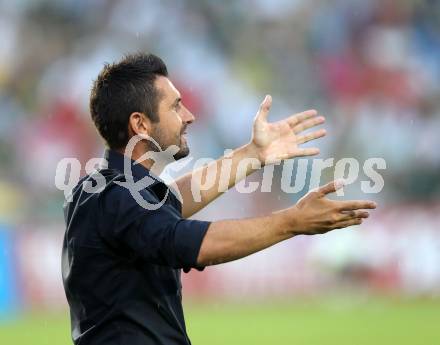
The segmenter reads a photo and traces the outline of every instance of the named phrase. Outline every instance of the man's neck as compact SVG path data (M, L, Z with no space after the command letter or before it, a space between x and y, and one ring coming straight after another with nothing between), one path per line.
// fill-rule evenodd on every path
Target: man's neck
M166 161L165 162L163 155L161 155L161 152L146 151L138 146L136 146L133 150L130 158L147 169L151 171L154 175L159 176L163 171L167 164L171 163ZM127 156L126 155L125 149L115 150L123 155Z

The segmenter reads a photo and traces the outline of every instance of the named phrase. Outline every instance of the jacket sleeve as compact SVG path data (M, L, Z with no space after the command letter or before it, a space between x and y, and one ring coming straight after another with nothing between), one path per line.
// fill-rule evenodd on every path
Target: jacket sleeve
M100 223L107 225L100 230L101 235L115 246L126 250L130 256L150 263L164 265L176 268L183 268L186 272L191 268L202 268L197 266L197 259L203 239L211 222L183 219L179 210L170 202L165 203L157 209L153 210L145 209L133 198L128 189L119 186L115 186L106 193L102 202L102 211L101 216L106 218ZM154 193L146 189L140 192L144 200L151 204L156 204L160 202Z

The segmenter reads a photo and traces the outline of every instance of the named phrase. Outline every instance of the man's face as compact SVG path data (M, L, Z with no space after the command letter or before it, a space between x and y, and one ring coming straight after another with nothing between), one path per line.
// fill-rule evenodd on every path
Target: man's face
M151 136L159 143L161 150L165 150L171 145L176 145L181 149L174 155L175 159L179 159L185 157L189 154L189 150L186 137L185 136L187 126L194 121L194 116L183 104L181 100L181 96L179 92L168 78L159 75L155 81L155 86L159 92L160 96L158 107L158 112L159 122L153 124Z

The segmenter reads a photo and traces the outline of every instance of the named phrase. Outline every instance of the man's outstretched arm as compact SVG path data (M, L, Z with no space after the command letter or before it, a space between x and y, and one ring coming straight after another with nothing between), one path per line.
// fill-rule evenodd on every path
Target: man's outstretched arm
M239 220L229 220L214 222L210 225L203 240L198 257L197 264L201 266L214 265L238 259L259 251L299 234L321 234L339 228L343 228L353 225L362 224L362 220L370 215L365 209L374 209L376 206L374 202L361 200L357 201L336 201L327 199L326 195L333 192L342 187L342 182L334 181L316 190L310 192L300 200L292 207L275 213L269 216Z
M223 157L183 176L176 181L177 186L183 198L183 208L182 213L185 218L190 217L247 176L265 165L275 163L285 159L303 156L311 156L320 153L318 148L300 148L299 145L323 136L327 133L323 129L314 131L308 134L302 132L323 123L325 118L317 115L316 110L308 110L274 123L266 122L272 101L271 96L266 96L254 120L251 142ZM194 189L200 194L199 200L194 200ZM227 173L222 169L222 165L226 167ZM194 182L200 185L194 186ZM212 180L206 182L207 178Z

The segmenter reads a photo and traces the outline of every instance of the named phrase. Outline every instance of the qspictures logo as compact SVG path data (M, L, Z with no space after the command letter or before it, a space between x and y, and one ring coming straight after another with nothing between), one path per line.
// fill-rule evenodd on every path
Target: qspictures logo
M125 181L114 181L120 186L128 189L135 201L143 208L149 210L156 210L164 204L170 191L182 202L182 197L176 182L170 174L170 170L177 174L183 171L194 158L189 156L176 162L174 156L179 150L178 146L172 145L163 150L154 138L147 135L136 135L131 138L126 147L124 154L124 171ZM321 159L308 159L300 158L285 160L282 169L280 185L282 191L286 193L298 193L305 188L310 163L311 161L309 190L315 189L320 185L321 175L325 169L334 168L334 180L340 179L344 180L344 185L349 185L359 180L361 169L366 178L361 180L360 184L362 192L368 194L376 194L381 192L384 186L384 180L379 171L387 169L385 158L367 158L363 163L354 158L343 158L337 161L333 158ZM191 191L194 201L200 202L202 192L214 187L217 181L219 192L225 192L232 173L232 150L225 150L224 157L219 169L210 169L208 174L193 174L191 180ZM234 187L239 193L248 194L258 191L271 192L274 185L274 168L281 163L264 165L257 158L245 158L238 163L235 177L242 176L249 167L256 170L263 167L263 174L261 182L241 180ZM63 192L67 202L72 202L72 190L80 181L81 164L77 158L64 158L58 163L55 176L55 186ZM92 158L85 164L85 171L91 177L83 181L83 190L87 193L96 193L102 191L106 185L106 181L100 170L107 167L107 162L102 158ZM143 197L141 191L147 188L157 181L163 181L170 187L163 199L156 203L150 203ZM133 165L139 164L146 160L153 162L150 168L150 175L146 175L139 180L135 180L132 170ZM133 162L131 158L135 145L142 140L147 140L154 149L147 152ZM202 168L216 159L210 158L200 158L194 161L193 171ZM339 196L345 195L342 187L335 192ZM157 177L154 172L162 172L161 178ZM291 178L296 169L295 178ZM165 169L168 165L172 169Z

